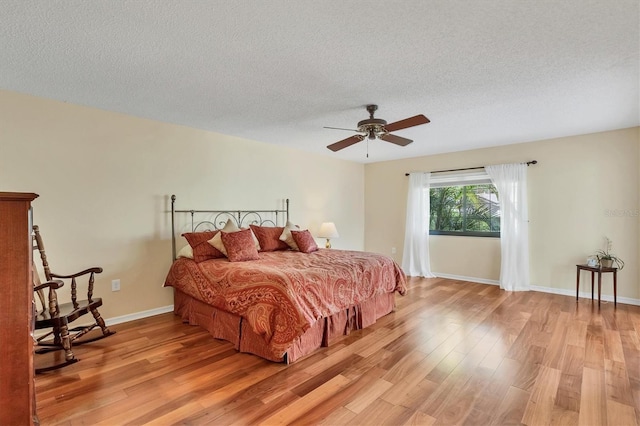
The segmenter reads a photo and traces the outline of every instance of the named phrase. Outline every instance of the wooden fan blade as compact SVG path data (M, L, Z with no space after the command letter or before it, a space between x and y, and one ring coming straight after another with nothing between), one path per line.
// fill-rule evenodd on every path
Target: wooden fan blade
M396 145L405 146L413 142L413 140L405 138L390 134L385 134L380 136L380 140L381 139L388 142L396 144Z
M388 132L391 132L411 127L423 124L429 123L430 121L426 116L422 115L417 115L412 117L392 123L386 125L385 128Z
M335 152L350 146L361 141L366 137L358 134L345 139L330 145L326 147L334 152Z
M324 126L323 128L327 129L344 130L345 130L353 132L358 132L358 130L356 129L348 129L344 128L330 127Z

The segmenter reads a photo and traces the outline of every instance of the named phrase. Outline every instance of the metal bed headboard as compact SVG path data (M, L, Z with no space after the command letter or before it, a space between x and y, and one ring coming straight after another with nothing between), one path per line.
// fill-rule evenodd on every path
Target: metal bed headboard
M189 214L191 222L191 232L222 229L226 223L228 219L233 219L238 227L248 226L252 224L262 226L266 225L275 226L284 226L289 219L289 198L285 199L285 209L256 210L175 210L176 195L171 195L171 217L172 239L172 258L175 262L177 256L176 247L176 241L175 220L176 214ZM203 220L196 220L195 214L202 214ZM269 216L263 218L264 214Z

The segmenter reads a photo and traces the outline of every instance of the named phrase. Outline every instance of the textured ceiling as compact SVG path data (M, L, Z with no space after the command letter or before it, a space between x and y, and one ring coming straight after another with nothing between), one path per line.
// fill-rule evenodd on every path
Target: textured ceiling
M640 0L475 0L299 1L137 0L133 1L95 0L0 0L0 88L271 143L280 144L357 162L373 162L639 126ZM432 123L395 133L416 141L402 148L379 140L368 144L363 142L333 154L325 146L353 134L323 126L355 128L357 121L368 117L363 105L379 104L377 116L391 122L418 114L427 115Z

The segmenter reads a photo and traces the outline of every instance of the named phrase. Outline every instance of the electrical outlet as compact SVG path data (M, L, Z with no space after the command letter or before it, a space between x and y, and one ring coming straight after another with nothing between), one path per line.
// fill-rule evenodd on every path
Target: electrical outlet
M120 291L120 279L114 279L111 284L113 293L114 292L117 291Z
M391 254L396 254L397 250L396 251L396 247L392 247L391 250Z

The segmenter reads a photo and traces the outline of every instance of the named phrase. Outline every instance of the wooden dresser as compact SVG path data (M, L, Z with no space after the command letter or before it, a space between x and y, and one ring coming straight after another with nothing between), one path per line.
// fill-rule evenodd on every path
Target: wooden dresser
M31 193L0 192L0 371L0 425L31 425L38 422L36 414L34 382L32 324L33 307L31 219L31 202L39 195Z

